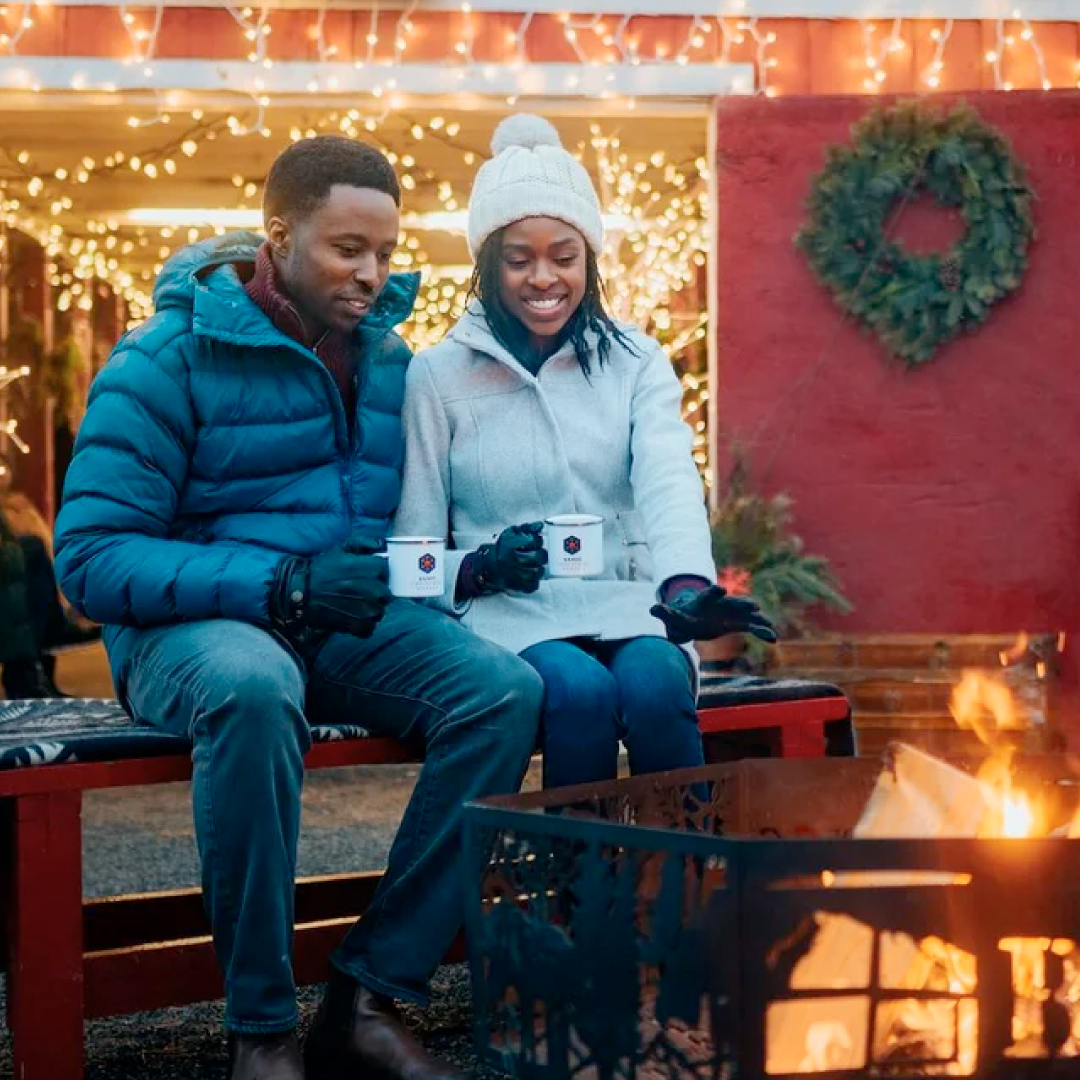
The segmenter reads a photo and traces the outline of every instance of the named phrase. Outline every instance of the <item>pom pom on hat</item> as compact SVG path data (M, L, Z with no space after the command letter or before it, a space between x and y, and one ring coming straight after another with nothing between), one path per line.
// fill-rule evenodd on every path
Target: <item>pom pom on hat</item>
M478 171L470 199L468 217L468 239L470 254L475 257L486 239L501 228L524 219L538 217L553 218L568 223L579 231L595 254L600 255L603 238L603 226L599 200L589 174L582 164L563 148L558 132L550 122L536 115L522 113L509 116L500 122L494 133L491 144L494 157L482 165Z
M562 149L561 138L553 125L544 118L533 114L519 113L503 119L496 128L492 137L491 148L493 154L498 155L515 146L530 150L540 146L550 146Z

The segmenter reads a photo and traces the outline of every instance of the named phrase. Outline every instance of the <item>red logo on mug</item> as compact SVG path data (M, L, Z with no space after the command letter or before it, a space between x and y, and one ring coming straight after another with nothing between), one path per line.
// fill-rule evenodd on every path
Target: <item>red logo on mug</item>
M563 542L564 551L570 555L577 555L581 550L581 542L578 537L571 535L565 538Z
M419 568L423 573L428 574L432 573L436 569L437 563L435 558L431 553L426 553L419 558L418 562Z

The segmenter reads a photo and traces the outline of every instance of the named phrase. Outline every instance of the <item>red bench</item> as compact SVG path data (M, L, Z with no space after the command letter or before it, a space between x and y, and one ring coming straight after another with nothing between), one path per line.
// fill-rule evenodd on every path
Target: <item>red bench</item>
M181 781L190 778L190 763L181 740L132 726L113 703L69 701L51 707L72 716L81 709L95 719L82 727L82 742L67 729L55 731L35 713L33 703L0 703L0 868L4 889L2 950L7 977L8 1023L14 1042L15 1073L19 1080L80 1080L83 1073L83 1020L221 997L222 991L199 889L82 900L81 804L83 791ZM701 718L707 744L732 735L764 740L764 751L799 757L853 752L848 704L836 687L774 683L771 695L763 680L722 688L709 679L702 696ZM294 960L298 984L320 982L325 976L327 958L345 930L365 909L380 879L378 872L308 879L297 882ZM411 758L397 741L371 737L342 737L335 729L316 729L316 740L305 761L309 769L405 762Z

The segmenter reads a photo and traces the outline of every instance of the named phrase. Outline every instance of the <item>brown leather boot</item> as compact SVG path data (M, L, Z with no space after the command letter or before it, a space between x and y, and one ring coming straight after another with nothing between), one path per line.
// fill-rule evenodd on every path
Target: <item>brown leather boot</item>
M400 1013L392 1000L369 990L336 969L331 973L328 985L305 1045L305 1064L307 1080L461 1080L461 1072L431 1056L404 1025Z
M247 1034L230 1032L228 1037L229 1047L229 1080L304 1080L304 1066L295 1032L263 1034Z

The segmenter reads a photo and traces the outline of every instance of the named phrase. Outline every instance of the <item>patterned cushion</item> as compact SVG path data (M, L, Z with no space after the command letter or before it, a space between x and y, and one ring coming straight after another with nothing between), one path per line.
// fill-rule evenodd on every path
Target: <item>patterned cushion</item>
M704 670L701 677L701 689L698 704L700 708L714 708L784 701L824 698L844 698L844 693L838 686L824 682L787 678L772 679L746 675L727 675L714 673Z
M0 700L0 769L74 761L85 762L145 757L188 752L190 745L186 739L166 733L132 719L114 699ZM313 740L319 742L368 736L368 731L356 725L313 726Z
M73 761L84 762L125 759L188 752L189 741L133 720L114 699L0 700L0 769ZM772 679L743 675L719 675L703 672L699 707L708 708L824 697L843 697L843 691L831 684L791 679ZM320 742L365 737L370 733L358 725L318 725L312 728L313 741Z

